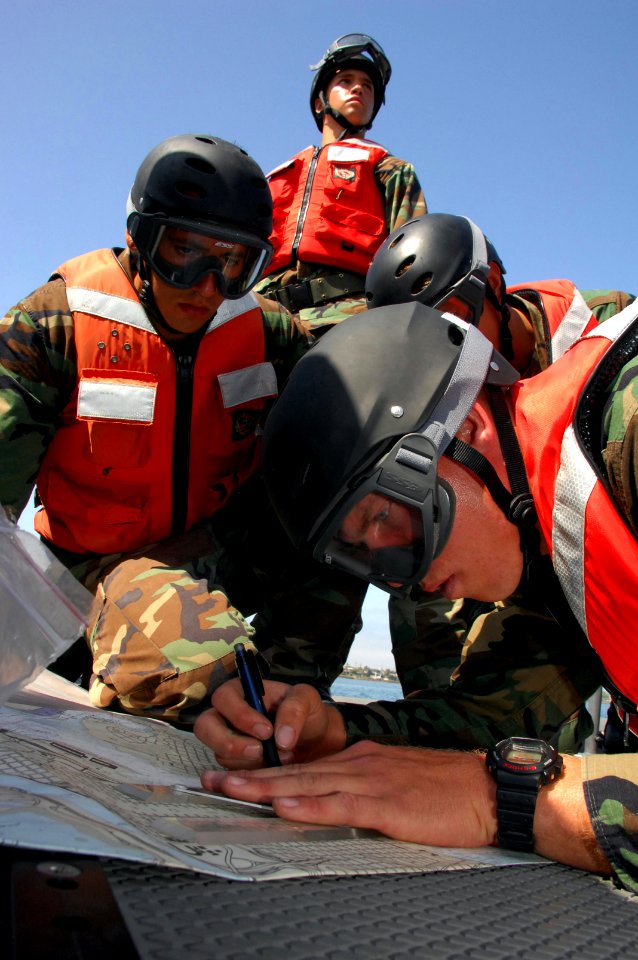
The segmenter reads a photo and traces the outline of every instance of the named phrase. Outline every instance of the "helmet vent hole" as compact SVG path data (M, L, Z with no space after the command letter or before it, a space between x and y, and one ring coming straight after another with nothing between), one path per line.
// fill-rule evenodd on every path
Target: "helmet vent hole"
M453 325L448 326L448 337L453 345L458 346L462 344L464 338L463 333L459 328Z
M402 241L404 235L402 232L401 234L395 237L389 245L389 249L393 248Z
M429 287L433 279L433 273L427 272L420 275L411 287L411 294L414 296L421 294Z
M200 142L208 144L215 145L216 141L208 137L200 136L196 136L194 139Z
M399 278L400 277L407 272L407 271L413 264L415 260L415 256L414 255L404 259L399 265L395 273L395 277Z
M189 181L179 181L175 183L175 192L188 199L203 200L207 195L206 191L199 185Z
M202 173L208 175L213 175L217 172L214 166L204 159L196 157L189 157L185 159L185 165L199 173Z

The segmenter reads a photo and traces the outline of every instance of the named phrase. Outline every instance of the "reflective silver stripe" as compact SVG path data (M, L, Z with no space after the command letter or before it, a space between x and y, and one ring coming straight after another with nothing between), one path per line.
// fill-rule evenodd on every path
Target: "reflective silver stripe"
M126 323L131 326L151 332L156 332L147 316L141 302L85 288L75 287L67 287L67 295L69 306L71 310L93 315L116 322Z
M592 313L579 291L576 290L572 303L551 340L551 358L552 362L561 357L572 344L583 334L583 330L592 317Z
M369 159L370 155L370 151L364 148L353 147L337 144L332 144L328 147L327 156L328 161L345 163L350 162L364 161Z
M216 328L242 314L259 307L258 301L253 293L249 292L243 297L237 300L224 300L220 306L215 316L211 321L207 329L207 332Z
M140 302L86 288L74 287L67 287L67 296L70 309L117 322L125 323L133 327L153 333L157 333ZM238 300L224 300L207 328L207 332L218 327L251 309L259 307L255 296L250 292Z
M153 423L155 401L157 392L156 385L140 384L129 384L102 379L98 380L81 380L79 385L78 404L78 416L93 419L120 420L148 423Z
M277 381L274 368L270 362L265 362L250 367L218 375L224 407L229 408L259 398L277 395Z
M555 484L552 530L553 564L571 607L585 633L587 629L585 612L584 557L584 535L586 506L597 480L594 470L583 453L576 437L572 424L565 431L561 448L561 461ZM638 301L635 301L622 311L588 333L584 338L601 337L612 342L618 339L638 317Z
M584 566L584 534L586 506L597 479L595 474L582 452L571 424L565 432L561 450L561 462L556 479L552 525L553 564L564 592L582 629L586 633Z
M598 336L602 336L611 341L618 339L625 331L631 323L638 319L638 299L636 299L619 313L600 324L585 335L585 338L590 338Z

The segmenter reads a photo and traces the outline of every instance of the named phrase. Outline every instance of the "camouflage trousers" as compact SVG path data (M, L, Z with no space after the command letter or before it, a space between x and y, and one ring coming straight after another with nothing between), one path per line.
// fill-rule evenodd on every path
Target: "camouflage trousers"
M192 722L199 711L208 705L211 692L235 672L233 647L238 641L263 648L273 663L273 673L286 680L313 682L325 693L343 664L334 662L334 650L348 650L360 622L359 612L366 585L297 556L271 512L260 484L253 484L210 520L184 534L127 554L85 560L70 569L96 595L96 615L86 631L93 664L88 690L93 704L185 723ZM303 650L315 647L318 638L330 636L325 655L304 659ZM289 649L303 652L300 658L280 654Z

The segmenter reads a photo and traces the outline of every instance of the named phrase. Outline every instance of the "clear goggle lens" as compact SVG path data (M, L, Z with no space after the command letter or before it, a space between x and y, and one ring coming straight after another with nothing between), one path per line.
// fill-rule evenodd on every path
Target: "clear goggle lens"
M152 241L141 252L159 278L173 287L187 289L197 285L209 272L214 275L225 298L231 299L240 297L250 290L258 279L269 258L270 250L268 244L263 247L253 246L220 236L208 235L170 225L163 225L156 228Z
M424 528L423 512L420 506L401 502L377 493L367 493L357 502L351 502L333 519L330 531L320 540L315 551L315 557L370 582L391 593L402 595L425 576L434 552L432 536L428 537Z

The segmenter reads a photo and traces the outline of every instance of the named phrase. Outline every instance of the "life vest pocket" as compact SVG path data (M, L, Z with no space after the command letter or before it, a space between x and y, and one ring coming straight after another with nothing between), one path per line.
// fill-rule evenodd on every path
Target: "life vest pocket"
M85 448L85 455L89 461L106 469L114 467L143 467L151 457L154 418L157 392L157 379L151 375L140 374L115 378L111 376L107 377L100 371L85 371L81 378L78 391L77 419L87 425L87 442Z

